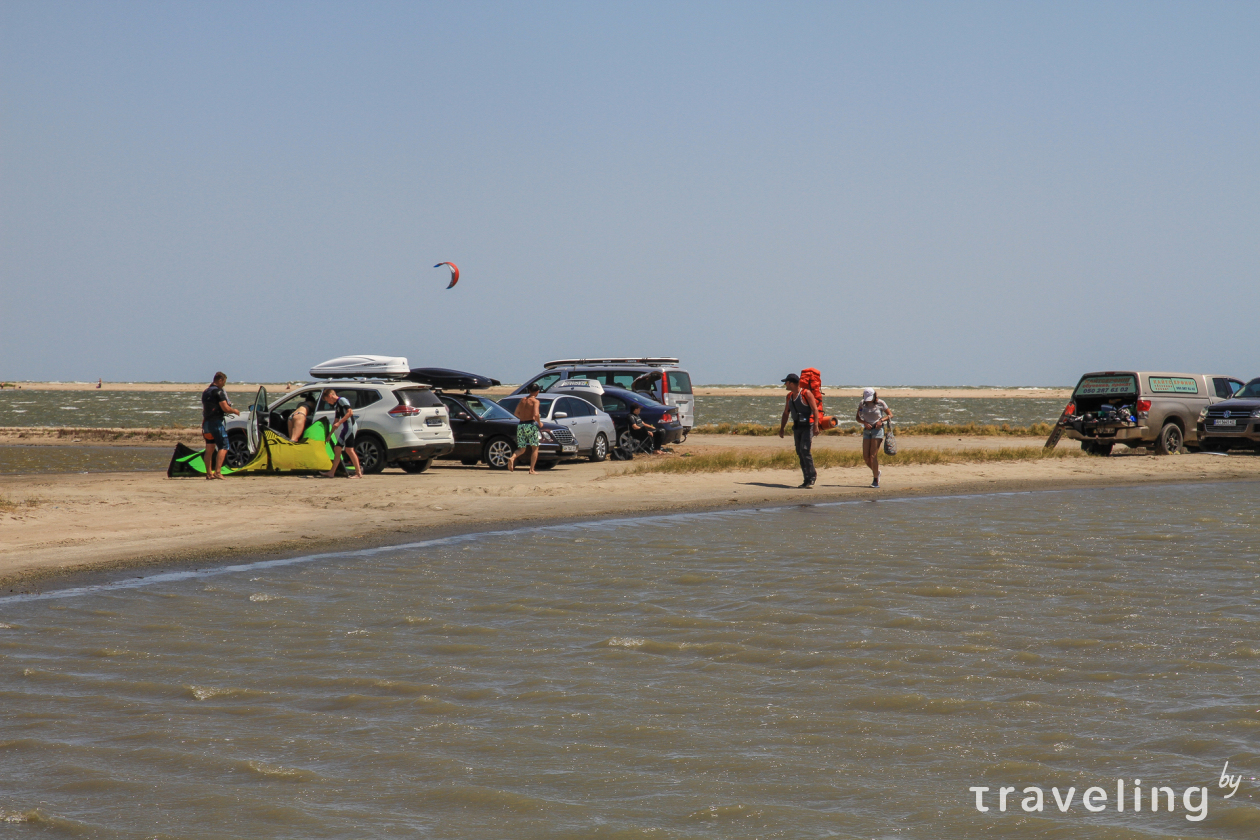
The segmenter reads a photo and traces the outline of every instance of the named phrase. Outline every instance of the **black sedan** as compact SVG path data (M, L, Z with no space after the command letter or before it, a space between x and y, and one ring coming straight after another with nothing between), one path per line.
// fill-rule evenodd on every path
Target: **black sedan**
M448 410L455 441L455 450L441 458L458 460L469 467L483 461L492 469L506 469L510 458L516 448L516 430L520 420L490 398L468 393L453 393L439 392L439 397ZM544 421L537 465L538 469L551 469L561 458L573 458L577 453L577 446L570 429L559 424Z
M654 435L654 444L658 447L682 441L684 433L676 407L662 404L643 393L605 384L602 399L604 410L611 415L616 429L619 448L627 448L630 424L629 419L632 408L636 405L640 406L642 419L657 429Z

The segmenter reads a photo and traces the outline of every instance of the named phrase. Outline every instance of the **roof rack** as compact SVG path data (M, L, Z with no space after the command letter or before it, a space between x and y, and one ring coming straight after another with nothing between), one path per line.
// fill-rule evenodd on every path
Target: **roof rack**
M563 359L551 361L544 364L544 369L551 369L559 367L582 365L645 365L657 367L678 365L680 360L674 357L623 357L619 358L593 358Z

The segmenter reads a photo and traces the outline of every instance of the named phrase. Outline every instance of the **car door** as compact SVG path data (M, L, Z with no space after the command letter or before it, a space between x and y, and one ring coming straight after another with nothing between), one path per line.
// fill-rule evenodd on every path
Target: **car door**
M594 443L593 415L588 414L583 410L583 406L594 409L585 402L572 397L562 397L556 401L552 417L553 421L567 426L572 432L580 449L590 448Z
M442 396L440 401L447 407L455 441L454 456L462 458L479 458L481 454L481 442L484 435L483 422L465 406L453 398Z

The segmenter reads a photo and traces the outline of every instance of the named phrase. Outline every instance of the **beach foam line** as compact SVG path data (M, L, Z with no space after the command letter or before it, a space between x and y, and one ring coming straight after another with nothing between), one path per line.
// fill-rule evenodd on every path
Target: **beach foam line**
M413 542L265 560L207 568L156 573L148 576L38 593L28 593L0 596L0 605L71 598L113 591L143 588L155 584L176 582L311 563L331 559L374 556L383 553L449 546L491 538L533 533L578 532L629 524L663 524L768 514L792 509L841 507L869 504L905 504L1040 494L1091 493L1114 491L1133 492L1134 487L1091 487L1078 489L1062 488L916 496L902 496L795 503L749 508L608 518L588 521L539 525L471 532ZM1183 482L1149 485L1160 489L1191 485ZM1210 482L1211 485L1236 482Z

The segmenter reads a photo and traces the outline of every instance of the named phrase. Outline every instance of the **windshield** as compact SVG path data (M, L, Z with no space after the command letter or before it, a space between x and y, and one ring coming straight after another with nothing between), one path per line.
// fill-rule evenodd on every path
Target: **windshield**
M499 403L500 407L514 414L517 406L524 397L515 396L502 399ZM540 398L540 416L545 417L549 414L554 398Z
M1136 377L1130 374L1103 376L1091 376L1083 378L1078 385L1074 393L1074 397L1125 396L1134 396L1138 393L1137 388Z
M487 420L496 420L515 419L514 415L493 401L485 398L475 397L466 397L464 401L468 408L481 418Z
M1247 383L1240 391L1235 394L1235 398L1260 398L1260 378L1256 378Z

